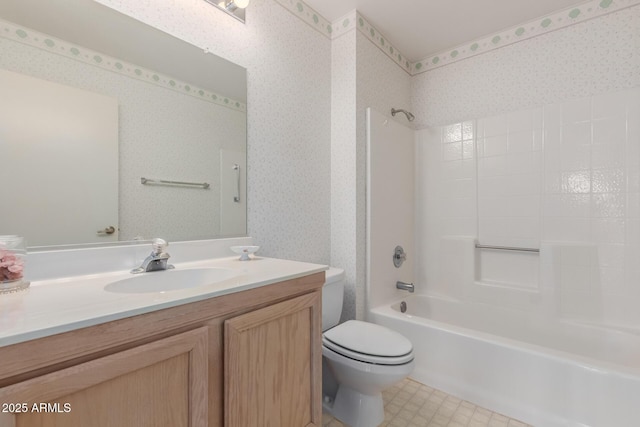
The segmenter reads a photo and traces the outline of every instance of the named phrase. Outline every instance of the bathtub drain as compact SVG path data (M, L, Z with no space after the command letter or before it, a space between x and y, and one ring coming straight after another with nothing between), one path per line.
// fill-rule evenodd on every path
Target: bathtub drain
M400 311L403 313L405 313L407 309L407 305L405 301L402 301L400 304Z

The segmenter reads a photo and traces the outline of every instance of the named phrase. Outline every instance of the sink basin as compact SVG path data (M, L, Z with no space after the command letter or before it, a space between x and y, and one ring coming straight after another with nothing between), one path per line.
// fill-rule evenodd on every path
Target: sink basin
M175 269L151 272L138 274L125 279L110 283L104 289L109 292L120 293L151 293L181 290L210 285L230 279L241 274L233 270L220 268L194 268L190 269Z

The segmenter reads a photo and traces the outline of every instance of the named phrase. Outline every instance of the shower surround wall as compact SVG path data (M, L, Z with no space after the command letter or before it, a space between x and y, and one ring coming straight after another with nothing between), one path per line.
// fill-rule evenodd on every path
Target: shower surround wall
M452 297L512 307L629 328L638 328L640 321L637 306L640 296L638 261L640 254L640 87L477 120L476 128L469 122L418 131L418 161L424 166L418 170L418 218L423 218L419 225L418 251L426 259L441 261L420 264L418 283L426 284L423 290ZM541 248L541 254L473 249L476 237L481 244Z

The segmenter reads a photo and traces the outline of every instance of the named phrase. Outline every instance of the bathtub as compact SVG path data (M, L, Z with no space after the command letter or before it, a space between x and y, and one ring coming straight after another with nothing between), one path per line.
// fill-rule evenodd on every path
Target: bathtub
M369 311L369 320L402 333L413 342L417 365L411 377L428 385L538 427L582 426L597 427L636 427L640 425L640 335L633 333L565 321L531 317L523 312L476 303L462 302L434 296L415 295L403 299L407 305L406 313L400 313L400 301L388 306L377 307Z

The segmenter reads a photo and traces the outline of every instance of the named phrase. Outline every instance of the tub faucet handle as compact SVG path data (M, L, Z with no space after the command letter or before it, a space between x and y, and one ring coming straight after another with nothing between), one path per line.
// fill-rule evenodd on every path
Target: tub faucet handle
M396 246L395 251L394 249L393 262L395 267L398 268L401 266L406 259L406 254L404 250L401 246Z

